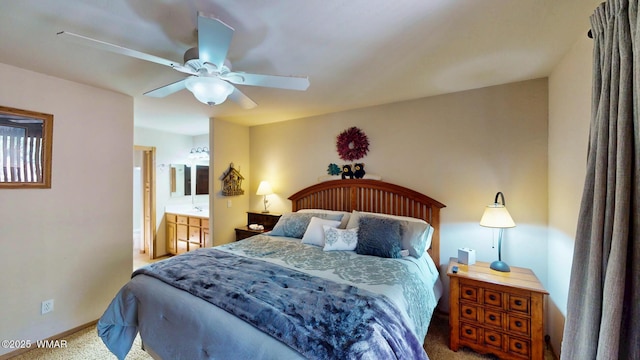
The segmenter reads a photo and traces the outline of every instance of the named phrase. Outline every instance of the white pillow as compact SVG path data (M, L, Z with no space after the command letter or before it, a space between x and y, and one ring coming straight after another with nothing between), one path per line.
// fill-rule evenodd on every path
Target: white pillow
M358 228L346 229L341 229L333 228L329 226L323 226L325 237L325 244L323 250L326 251L332 251L336 250L345 251L352 251L356 248L358 240Z
M340 221L336 220L329 220L316 217L312 217L306 230L302 238L302 243L324 247L325 243L325 238L323 226L327 226L331 227L336 228L340 225Z
M360 216L369 216L389 218L400 221L402 229L402 250L408 250L410 255L419 259L431 246L431 241L434 229L425 221L421 219L403 216L366 212L360 212L354 210L351 215L346 229L354 228L359 226L359 220Z
M343 215L341 221L339 228L344 229L345 229L349 220L351 214L350 212L342 211L331 210L319 209L302 209L297 211L297 213L312 213L316 214L339 215Z

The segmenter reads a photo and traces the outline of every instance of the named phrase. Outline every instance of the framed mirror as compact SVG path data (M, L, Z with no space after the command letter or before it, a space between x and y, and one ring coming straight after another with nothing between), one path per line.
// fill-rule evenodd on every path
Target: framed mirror
M191 195L191 167L184 164L170 164L170 197L182 197Z
M195 195L208 195L209 193L208 179L209 175L209 165L197 165L191 166L183 164L170 164L170 195L172 198L176 197L191 196L192 192L192 178L195 178ZM191 174L193 170L195 170L195 174Z
M53 115L0 106L0 188L51 188L52 137L53 127Z

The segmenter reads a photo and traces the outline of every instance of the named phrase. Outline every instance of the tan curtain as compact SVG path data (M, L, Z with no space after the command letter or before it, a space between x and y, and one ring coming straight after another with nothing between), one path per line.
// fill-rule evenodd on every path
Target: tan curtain
M577 228L561 357L566 360L583 359L640 359L640 150L639 106L640 36L638 32L638 0L610 0L598 6L591 18L594 47L593 90L591 123L586 178Z

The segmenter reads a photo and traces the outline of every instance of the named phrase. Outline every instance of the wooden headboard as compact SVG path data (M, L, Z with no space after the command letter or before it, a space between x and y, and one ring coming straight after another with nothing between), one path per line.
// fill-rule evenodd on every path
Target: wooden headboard
M428 252L438 267L440 263L440 211L445 205L427 196L407 188L377 180L359 179L345 179L343 180L333 180L319 183L301 190L289 197L292 202L292 211L297 211L303 209L324 209L350 212L354 210L412 217L426 220L434 229L431 246Z

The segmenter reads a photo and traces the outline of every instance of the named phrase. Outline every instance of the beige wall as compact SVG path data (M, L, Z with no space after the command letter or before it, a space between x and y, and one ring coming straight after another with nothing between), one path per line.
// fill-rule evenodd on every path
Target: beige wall
M542 281L546 282L547 262L546 226L547 222L547 123L547 79L528 81L373 107L254 127L250 128L251 152L251 188L255 190L260 180L270 180L276 193L270 197L273 212L291 211L287 197L304 187L314 184L324 175L329 163L344 164L338 157L335 147L336 136L348 127L358 126L368 135L371 150L363 160L366 172L380 175L386 181L399 184L426 194L448 206L442 210L441 257L443 262L456 255L459 247L476 248L478 260L491 261L497 259L497 249L491 248L492 238L498 234L478 224L485 206L493 201L497 190L505 193L508 208L518 226L505 232L503 258L512 265L532 268ZM251 192L250 209L260 210L262 198Z
M0 339L40 340L97 319L119 289L129 278L132 268L132 193L133 99L127 96L0 64L0 103L5 106L54 114L52 177L52 189L20 190L0 190L0 287ZM47 299L55 299L54 312L40 316L40 303ZM0 356L11 349L0 348Z
M250 193L256 193L257 185L253 188L250 187L249 134L249 127L235 124L216 119L210 119L210 144L212 144L211 158L210 189L210 214L211 240L214 245L219 245L235 241L235 227L246 225L248 204ZM246 180L241 184L245 195L233 196L225 196L221 195L222 185L221 178L228 170L231 162Z
M593 41L582 35L564 58L556 67L549 78L549 236L548 255L549 269L548 288L550 295L547 310L548 326L554 350L559 351L566 312L566 308L575 234L586 169L586 161L591 109L591 94Z

